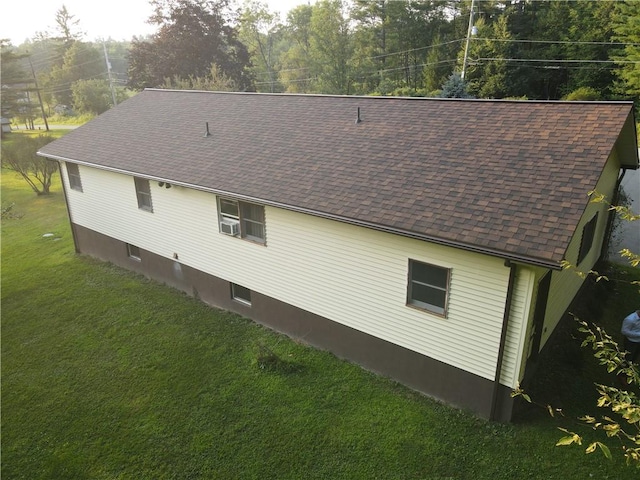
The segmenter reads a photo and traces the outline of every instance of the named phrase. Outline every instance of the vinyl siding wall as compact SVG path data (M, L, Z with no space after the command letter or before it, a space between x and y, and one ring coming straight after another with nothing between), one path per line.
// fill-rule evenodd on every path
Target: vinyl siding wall
M584 281L572 268L561 271L554 271L552 275L546 312L540 347L542 348L569 307ZM609 213L607 204L601 203L589 203L580 221L567 250L565 259L576 267L584 227L598 211L598 218L592 246L587 255L577 267L581 272L587 272L592 269L596 262L600 258ZM620 165L614 152L605 167L595 190L605 195L611 200L619 172ZM584 191L585 203L590 201L587 196L589 191Z
M138 209L133 177L79 165L84 192L67 189L71 217L74 223L168 258L177 258L181 263L422 354L490 380L494 380L509 274L509 270L501 259L437 245L272 207L265 207L267 245L260 245L218 233L216 195L182 187L163 188L151 181L153 213ZM409 258L452 269L447 319L406 305L408 264ZM521 360L521 350L531 302L532 274L526 267L519 267L501 377L504 385L513 386ZM64 181L69 184L63 168Z
M516 282L513 294L505 347L503 363L501 371L500 382L504 385L514 388L524 375L524 365L528 356L528 335L533 313L534 299L534 292L536 285L535 269L519 265L517 271Z

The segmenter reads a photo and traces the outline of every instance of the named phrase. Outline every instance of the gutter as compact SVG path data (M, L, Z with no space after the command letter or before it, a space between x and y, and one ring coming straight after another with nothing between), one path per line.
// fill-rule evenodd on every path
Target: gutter
M517 266L509 261L505 261L505 266L510 268L508 287L502 324L502 327L495 372L493 390L489 420L494 421L497 419L498 413L497 407L500 384L500 378L502 366L504 358L508 324L515 285Z
M240 200L256 203L305 214L384 232L446 246L500 258L506 261L515 261L529 265L538 266L554 270L562 270L560 264L556 262L509 253L495 249L462 243L437 237L408 231L365 221L314 210L259 198L201 186L150 175L70 159L55 155L48 155L37 151L38 155L55 160L78 164L98 169L170 184Z

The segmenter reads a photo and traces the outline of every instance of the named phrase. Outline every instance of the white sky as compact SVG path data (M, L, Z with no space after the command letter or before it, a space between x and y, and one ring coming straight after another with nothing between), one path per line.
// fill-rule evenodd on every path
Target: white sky
M36 33L44 31L55 32L55 13L64 5L75 20L79 20L79 29L86 34L83 39L89 41L97 39L130 40L134 35L139 36L153 33L156 29L145 22L153 11L148 0L0 0L0 38L8 38L16 46L28 39L33 38ZM306 0L261 0L267 3L272 11L278 11L283 15L295 6L309 2Z

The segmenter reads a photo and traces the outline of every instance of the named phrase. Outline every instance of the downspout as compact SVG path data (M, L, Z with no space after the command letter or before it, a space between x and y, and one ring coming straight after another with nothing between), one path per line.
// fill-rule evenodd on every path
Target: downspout
M58 161L59 172L63 193L65 200L65 204L70 224L70 227L74 244L74 248L76 253L80 253L78 242L76 235L70 209L68 199L68 195L66 189L65 183L63 179L62 162Z
M515 285L516 273L517 265L507 260L505 262L505 266L510 268L509 279L502 324L502 328L495 373L493 391L491 403L491 410L489 418L492 421L496 420L498 414L497 409L497 403L500 384L500 376L504 357L509 317L510 317L511 306Z

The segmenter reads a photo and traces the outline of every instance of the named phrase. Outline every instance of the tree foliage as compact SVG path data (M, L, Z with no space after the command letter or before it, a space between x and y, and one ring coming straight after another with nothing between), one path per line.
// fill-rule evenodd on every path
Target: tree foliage
M311 50L311 18L313 11L313 7L309 5L301 5L291 10L287 16L287 24L285 28L290 47L284 51L280 57L279 65L280 65L279 77L287 92L296 93L313 92L313 78Z
M73 102L73 92L72 87L75 82L82 80L86 81L106 78L106 68L101 52L91 44L78 41L74 41L65 52L62 63L53 67L47 76L43 77L43 86L45 90L45 95L50 102L71 106Z
M352 47L352 34L346 9L346 4L339 0L319 0L313 9L310 21L310 28L311 32L309 50L310 56L313 60L311 64L313 76L315 77L315 87L317 92L336 94L350 94Z
M187 78L183 78L176 76L170 79L166 79L160 88L184 90L224 91L236 91L237 87L233 79L224 74L218 66L212 64L209 74L203 77L198 77L190 76Z
M261 0L245 0L241 11L233 12L234 0L151 0L154 12L149 21L158 26L157 34L118 46L117 52L109 45L111 60L120 80L135 90L147 87L209 83L211 65L216 65L226 88L272 92L405 95L435 95L451 75L462 70L472 0L322 0L299 5L288 12L284 21ZM465 76L469 93L479 98L561 99L591 89L603 100L626 98L640 95L640 1L543 0L484 0L474 2L473 21L477 34L470 37ZM72 104L72 85L79 80L105 80L107 75L101 47L82 42L77 19L64 7L55 14L55 35L46 34L15 49L16 54L30 54L47 104Z
M2 67L2 89L0 97L0 108L1 116L9 118L17 117L20 112L21 102L24 95L24 85L31 81L27 74L20 64L20 59L25 56L17 54L12 46L5 40L0 40L0 60Z
M150 19L151 23L158 25L159 31L148 41L141 39L134 39L130 52L129 79L128 85L135 89L160 86L168 78L204 77L208 74L212 64L217 65L225 75L232 79L240 90L248 90L252 88L252 80L248 73L249 55L246 46L238 40L236 28L230 24L227 0L151 0L155 12Z
M56 29L59 34L56 38L69 46L82 38L84 34L79 28L80 21L68 11L65 5L63 4L60 9L56 11L55 18Z
M473 98L473 96L468 93L467 84L465 80L457 73L453 73L444 84L441 91L439 98Z
M626 43L623 49L613 58L620 64L617 74L623 84L619 90L629 95L640 96L640 2L634 1L625 1L623 2L616 2L614 6L614 25L613 29L615 33L613 37L617 41Z
M37 195L49 195L50 189L53 174L57 171L58 166L57 162L46 159L35 154L39 149L53 140L53 137L46 135L39 135L36 137L16 134L16 138L13 138L11 142L3 142L2 147L2 154L1 161L2 167L17 173L25 180Z
M615 451L620 451L627 463L640 469L640 370L637 364L629 361L627 354L605 330L596 324L590 324L574 316L578 324L578 331L582 336L581 348L590 348L598 362L610 374L614 375L620 385L595 384L597 395L596 406L606 412L599 417L592 415L582 415L577 419L582 423L604 433L608 440L616 440ZM589 193L591 203L603 203L623 221L632 222L640 221L640 216L624 205L611 205L604 194L593 191ZM556 446L583 445L584 439L582 435L565 428L558 428L566 434L557 441ZM584 452L590 454L599 451L607 458L612 458L612 447L608 442L596 440L588 444ZM592 277L597 282L610 280L605 276L595 271L583 272L573 265L565 261L562 266L573 271L582 278ZM624 248L620 253L633 267L640 265L640 256ZM518 386L512 393L513 398L519 396L529 403L533 403L532 398ZM562 411L549 405L543 406L553 417ZM637 285L640 294L640 281L632 281L632 285Z
M96 79L80 80L73 83L71 88L72 92L72 101L74 110L80 113L88 113L97 115L103 113L113 106L113 100L110 86L108 80ZM116 101L123 101L126 97L121 90L115 89Z
M252 76L257 80L256 87L258 91L280 91L281 88L277 80L276 66L278 55L277 48L283 34L278 13L269 11L267 4L254 0L247 0L239 20L239 38L247 47L250 55Z

